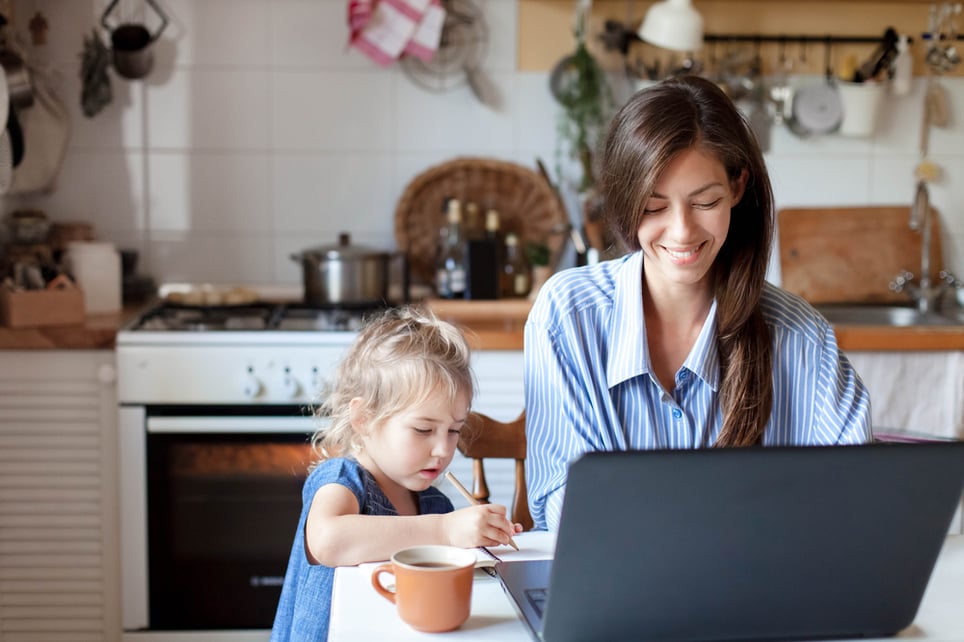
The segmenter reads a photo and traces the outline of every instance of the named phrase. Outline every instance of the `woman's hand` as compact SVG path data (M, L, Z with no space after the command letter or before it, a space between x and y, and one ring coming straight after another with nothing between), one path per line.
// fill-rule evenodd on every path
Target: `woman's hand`
M444 534L449 544L464 548L483 546L509 545L512 535L522 531L522 525L511 523L506 517L506 507L496 504L480 504L457 510L444 515Z

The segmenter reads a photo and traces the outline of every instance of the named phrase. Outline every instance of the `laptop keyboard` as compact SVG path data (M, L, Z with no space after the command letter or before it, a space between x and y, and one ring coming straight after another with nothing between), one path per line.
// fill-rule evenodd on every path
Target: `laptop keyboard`
M542 617L547 597L547 589L543 588L538 588L534 589L525 589L525 595L531 606L540 617Z

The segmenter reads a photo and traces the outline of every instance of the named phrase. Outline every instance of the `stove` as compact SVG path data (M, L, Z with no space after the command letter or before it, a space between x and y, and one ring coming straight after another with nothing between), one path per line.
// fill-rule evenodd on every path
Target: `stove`
M116 347L120 441L122 620L125 640L184 639L265 640L273 619L300 510L302 485L313 457L308 437L328 422L315 412L340 359L373 309L311 307L292 299L228 306L194 306L158 301L118 331ZM238 636L247 629L252 637Z
M286 301L233 306L191 306L161 302L149 307L120 330L117 337L118 378L120 403L209 404L277 404L308 403L316 400L325 380L368 317L377 312L377 308L321 307Z

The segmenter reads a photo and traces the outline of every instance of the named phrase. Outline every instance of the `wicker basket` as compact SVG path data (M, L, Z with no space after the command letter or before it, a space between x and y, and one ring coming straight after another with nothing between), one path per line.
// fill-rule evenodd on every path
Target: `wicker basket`
M395 210L395 237L399 249L407 254L413 280L424 283L434 283L434 269L440 229L446 225L443 204L446 198L455 197L464 203L475 202L483 213L491 208L499 212L502 233L517 232L522 245L528 242L542 242L550 247L553 265L565 241L569 219L559 198L548 182L536 171L515 163L487 158L461 157L433 166L415 177L404 190Z

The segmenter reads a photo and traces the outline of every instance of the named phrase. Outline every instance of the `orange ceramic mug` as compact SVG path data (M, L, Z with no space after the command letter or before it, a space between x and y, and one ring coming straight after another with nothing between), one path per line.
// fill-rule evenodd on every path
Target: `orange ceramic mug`
M396 605L401 619L418 631L437 632L454 630L466 621L470 612L472 586L476 557L475 550L439 545L426 545L402 549L393 555L390 563L383 564L374 569L371 578L372 585L378 593ZM381 582L381 575L395 575L395 591L385 588Z

